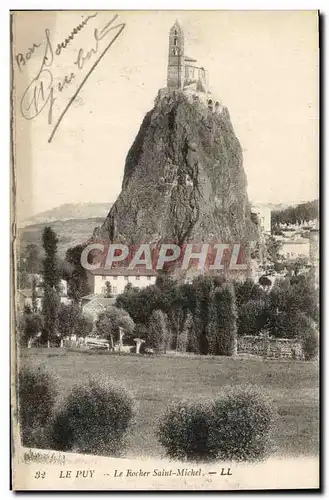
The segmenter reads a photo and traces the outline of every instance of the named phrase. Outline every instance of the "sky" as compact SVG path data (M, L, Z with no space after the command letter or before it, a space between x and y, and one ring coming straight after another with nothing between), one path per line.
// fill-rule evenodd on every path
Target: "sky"
M13 23L14 114L14 159L16 167L17 194L16 203L18 220L65 203L102 202L113 203L120 192L126 155L135 138L145 114L152 108L158 89L166 86L169 29L178 18L185 33L185 54L195 58L207 69L212 95L228 108L234 129L243 149L249 197L252 202L289 203L311 200L318 196L318 48L317 13L313 11L154 11L102 11L90 19L56 55L56 48L82 20L97 12L48 12L17 12ZM95 46L94 29L101 31L117 12L118 17L113 24L125 23L124 29L94 69L64 116L51 142L47 142L56 122L87 73L119 29L115 29L98 42L98 53L92 53ZM52 124L48 123L49 99L43 109L34 116L33 90L42 78L44 94L49 95L51 77L53 88ZM47 71L36 79L44 59L47 35L53 52L51 60L48 44L49 67L42 67ZM76 63L81 49L80 66ZM69 83L71 72L74 76Z

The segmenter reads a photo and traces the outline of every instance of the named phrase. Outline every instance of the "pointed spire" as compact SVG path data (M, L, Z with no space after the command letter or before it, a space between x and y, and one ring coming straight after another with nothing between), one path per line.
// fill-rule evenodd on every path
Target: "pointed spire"
M182 31L183 31L181 26L178 20L177 18L172 28L170 29L172 30L176 29L178 32L182 33Z

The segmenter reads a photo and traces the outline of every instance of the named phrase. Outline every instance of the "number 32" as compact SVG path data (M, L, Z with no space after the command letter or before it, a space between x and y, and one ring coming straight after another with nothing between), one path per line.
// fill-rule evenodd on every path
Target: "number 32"
M44 471L36 471L35 476L34 475L35 479L41 479L45 478L46 474L46 472Z

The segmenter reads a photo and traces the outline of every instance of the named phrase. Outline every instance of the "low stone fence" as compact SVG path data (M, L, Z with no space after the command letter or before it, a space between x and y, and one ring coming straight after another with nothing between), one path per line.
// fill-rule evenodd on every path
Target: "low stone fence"
M303 359L303 352L301 342L295 339L287 339L264 336L242 336L238 338L238 354L249 354L269 358L279 359L283 358L292 359Z

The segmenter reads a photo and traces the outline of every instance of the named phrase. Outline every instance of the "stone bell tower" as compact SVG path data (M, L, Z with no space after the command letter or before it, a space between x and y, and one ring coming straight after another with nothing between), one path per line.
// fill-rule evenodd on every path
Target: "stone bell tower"
M167 83L168 90L183 89L184 85L184 80L185 72L184 68L185 64L184 51L184 34L180 25L177 20L170 30L169 37L169 55L168 60Z

